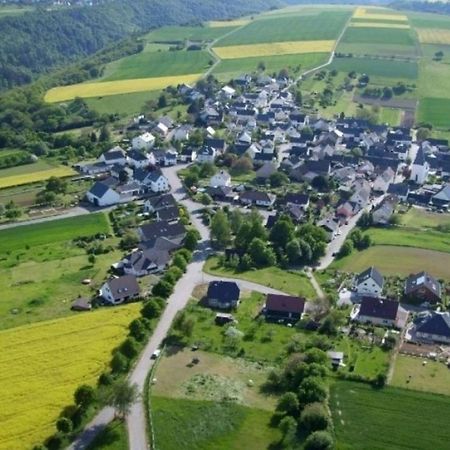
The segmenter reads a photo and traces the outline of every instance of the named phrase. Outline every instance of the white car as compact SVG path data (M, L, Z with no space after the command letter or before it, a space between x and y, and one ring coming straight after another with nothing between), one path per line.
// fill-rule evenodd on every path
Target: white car
M151 356L151 359L156 359L160 356L161 352L161 351L162 350L158 349L154 351Z

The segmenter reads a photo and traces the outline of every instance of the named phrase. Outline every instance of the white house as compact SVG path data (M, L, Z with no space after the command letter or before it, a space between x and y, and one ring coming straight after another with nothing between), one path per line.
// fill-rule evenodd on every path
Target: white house
M150 173L149 178L150 182L149 186L152 191L157 193L161 192L165 192L169 190L170 188L169 182L167 178L164 176L160 170L155 170L151 172Z
M367 295L377 297L381 295L383 289L384 283L384 278L376 268L370 267L358 275L355 279L354 285L356 292L360 295Z
M422 321L416 328L416 336L419 340L430 341L439 343L450 344L450 315L447 311L443 313L436 313L429 316Z
M411 169L410 180L417 184L421 185L425 183L428 177L430 167L428 163L425 158L424 152L422 148L419 148L415 159L412 165Z
M100 162L106 164L110 166L118 164L124 166L127 162L127 157L126 153L120 146L116 146L101 155L98 160Z
M96 182L86 194L86 197L89 202L96 206L108 206L113 205L119 203L121 198L119 193L112 189L107 185L101 182Z
M381 192L385 193L388 189L389 185L394 181L395 173L389 166L385 171L376 178L373 184L373 190L377 192Z
M230 186L231 182L231 177L229 173L223 170L222 170L217 173L211 177L210 182L210 186L213 187Z
M125 275L120 277L110 279L102 285L99 291L100 296L107 302L114 305L120 304L126 301L138 298L140 294L140 288L135 276L129 275Z
M222 88L221 91L222 94L225 98L230 99L235 95L236 91L235 89L227 85Z
M151 164L151 160L148 154L141 152L141 151L132 149L128 153L128 162L130 166L136 169L149 167L148 166Z
M134 149L143 150L150 150L153 146L155 142L155 137L149 132L147 132L143 134L132 139L132 146Z
M407 311L401 307L398 301L373 297L364 297L362 300L360 305L355 305L352 311L351 316L352 320L365 324L369 323L378 326L387 326L402 329L406 323L408 315Z
M199 152L197 155L197 161L201 163L207 163L205 162L213 163L216 155L216 150L213 148L208 146L204 146Z

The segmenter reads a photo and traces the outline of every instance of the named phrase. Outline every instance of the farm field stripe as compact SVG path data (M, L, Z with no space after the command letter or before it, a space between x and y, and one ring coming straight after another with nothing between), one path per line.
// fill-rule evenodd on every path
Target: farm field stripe
M422 29L417 29L418 36L421 43L430 44L439 44L450 45L450 30L446 29L420 28Z
M370 28L393 28L404 29L408 29L410 28L409 24L395 24L391 23L373 22L351 22L349 26L351 27Z
M277 42L269 44L259 44L243 45L220 47L214 48L214 52L222 59L235 59L264 56L312 53L331 52L335 43L334 39L324 41L303 41Z
M251 21L249 20L241 19L241 20L221 21L212 21L208 22L208 27L212 28L235 27L247 25Z
M49 103L61 102L71 100L77 97L85 98L106 96L146 91L161 90L171 85L175 85L183 83L192 83L201 78L202 74L185 75L161 77L156 77L105 82L87 83L56 87L49 90L45 95L44 100Z
M404 21L408 21L408 18L404 15L389 13L388 10L378 13L371 13L367 12L367 9L362 7L357 7L353 15L354 18L375 19L385 20Z
M63 177L75 175L77 173L68 167L59 167L56 168L17 175L8 176L0 178L0 189L9 187L16 186L33 183L46 180L53 176L58 177Z

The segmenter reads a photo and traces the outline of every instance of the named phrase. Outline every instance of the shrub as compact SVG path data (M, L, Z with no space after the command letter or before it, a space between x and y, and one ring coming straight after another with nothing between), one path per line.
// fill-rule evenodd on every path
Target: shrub
M144 303L144 305L141 311L141 313L144 318L151 319L159 317L161 313L162 309L160 305L155 299L156 298L152 298Z
M308 377L302 381L299 387L298 395L301 404L305 405L309 403L322 402L326 400L328 393L327 388L323 382L320 378L312 377Z
M124 355L129 359L131 359L135 357L138 353L138 345L136 341L133 337L128 337L122 344L120 347L120 352Z
M121 353L120 352L116 352L113 357L111 363L111 368L114 374L115 373L122 373L127 371L129 363L125 356Z
M108 386L112 384L113 382L113 378L111 374L109 373L103 372L100 376L98 382L98 384L104 386Z
M309 433L315 431L324 430L328 427L329 423L329 418L327 413L323 405L319 403L312 403L306 405L303 410L300 417L300 422L301 426L305 428Z
M306 440L304 446L304 450L334 450L334 444L333 439L329 433L325 431L316 431L309 436Z
M81 385L76 389L74 396L75 404L82 409L86 409L94 402L95 398L95 390L91 386L87 385Z
M56 427L58 431L63 433L66 434L72 431L72 421L65 417L62 417L58 419L56 423Z

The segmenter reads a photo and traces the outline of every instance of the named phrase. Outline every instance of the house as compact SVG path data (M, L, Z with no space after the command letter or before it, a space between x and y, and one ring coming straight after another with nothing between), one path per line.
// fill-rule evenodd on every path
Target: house
M136 250L124 257L120 265L124 273L128 275L132 275L136 277L141 277L153 273L160 273L166 268L170 260L170 253L166 250L160 250L151 248L153 249Z
M395 196L400 200L398 201L406 202L409 192L409 187L407 183L391 183L388 188L387 193L391 195Z
M159 196L148 199L144 204L144 211L146 212L153 213L162 209L173 207L176 207L177 205L176 201L172 194L164 194Z
M266 192L258 191L247 191L240 194L239 199L242 204L247 205L253 205L258 206L269 207L273 205L276 199L275 195Z
M169 223L173 223L178 221L179 219L179 210L177 206L172 206L174 207L170 207L158 210L156 213L156 219L159 221L165 221Z
M151 171L148 178L150 182L149 186L152 191L158 193L165 192L169 190L170 188L169 182L167 178L162 174L161 170L155 170Z
M355 203L347 201L342 203L336 208L336 216L345 220L352 217L360 211L360 206Z
M356 292L360 295L368 295L378 297L381 295L384 285L384 278L376 268L372 266L361 273L356 277L354 285Z
M395 172L389 167L383 171L375 180L373 184L373 190L376 192L380 192L384 193L387 191L390 184L393 181L395 176Z
M352 320L365 324L369 323L378 326L388 326L402 329L406 323L408 315L407 311L401 307L399 302L397 301L375 297L364 297L362 300L360 305L355 305L351 315Z
M98 160L101 164L102 163L106 164L110 166L117 164L124 166L127 162L127 157L126 153L120 146L116 146L101 155Z
M339 232L339 223L332 217L328 217L323 219L317 223L317 226L323 229L327 234L328 241L331 242Z
M132 146L134 149L143 150L149 150L154 146L155 140L155 136L154 136L149 132L147 132L143 134L132 139Z
M140 296L140 288L135 276L131 275L126 275L118 277L112 278L105 282L100 289L99 294L104 300L104 301L113 305L117 305L137 298Z
M396 197L390 196L384 199L381 203L372 213L373 223L377 225L381 225L385 226L390 224L391 217L393 216L397 203Z
M178 155L178 158L180 162L184 163L188 163L193 162L196 160L197 156L197 152L194 148L186 146L185 146Z
M236 308L239 304L240 290L238 286L235 282L221 281L213 281L209 283L207 294L207 301L209 306L213 308L226 309Z
M438 205L443 207L447 207L450 203L450 185L448 184L444 186L434 195L433 196L431 200L434 205Z
M223 170L221 170L210 178L210 186L213 187L230 186L231 182L231 177L229 173Z
M165 124L161 122L159 122L152 131L153 131L157 134L163 137L165 137L168 135L169 131L169 127Z
M430 167L428 162L426 160L424 152L422 148L419 148L417 152L416 157L412 165L411 169L410 180L417 184L422 185L425 183L428 177Z
M167 167L176 165L177 164L178 154L175 149L170 149L165 152L163 161L163 165Z
M132 149L128 152L127 157L128 155L128 162L130 166L136 169L141 168L145 168L149 166L152 162L149 156L145 153L141 152L142 151Z
M199 151L197 155L197 159L196 160L200 163L213 163L216 156L216 151L213 147L203 146Z
M221 95L226 99L230 99L235 95L236 91L236 90L231 87L232 86L225 85L221 90Z
M264 316L269 320L296 322L301 319L305 308L305 299L300 297L283 295L267 294L266 301L264 308Z
M101 207L108 206L116 204L120 202L120 194L106 184L100 182L96 182L90 189L86 194L87 200L95 206L99 206Z
M165 221L160 221L141 225L138 229L138 233L142 241L153 241L158 238L162 237L171 240L177 240L181 242L184 239L186 232L184 225L180 223L171 224Z
M443 313L435 313L428 317L423 320L416 328L416 336L419 340L430 341L438 343L450 344L450 313L445 312Z
M234 200L236 196L231 187L227 186L221 186L211 187L211 186L206 188L206 193L211 196L212 199L216 201L228 201L230 202Z
M272 176L270 175L272 175L278 171L277 163L271 162L266 162L256 171L255 175L257 180L266 180Z
M310 203L310 199L308 194L294 193L287 193L284 198L284 203L285 201L286 206L294 205L306 210L308 209Z
M440 303L442 299L441 285L437 280L426 272L421 272L417 274L412 274L406 279L404 292L405 296L408 301L417 302L421 303L426 302L431 304Z

